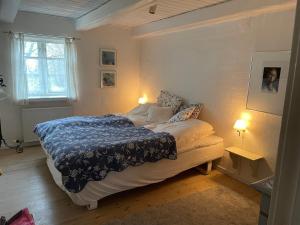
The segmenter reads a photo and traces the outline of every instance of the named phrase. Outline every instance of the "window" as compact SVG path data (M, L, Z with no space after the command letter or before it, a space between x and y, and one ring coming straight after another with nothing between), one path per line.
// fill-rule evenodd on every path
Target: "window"
M28 97L30 99L57 98L67 98L67 85L65 51L65 39L53 38L44 38L28 36L25 36L24 41L24 60L25 74L27 79Z
M77 54L75 40L74 38L57 38L41 36L25 35L22 33L12 33L10 36L11 54L12 88L12 99L18 104L28 104L29 100L34 99L52 99L63 98L72 101L76 101L77 97L77 79L78 75L77 68Z

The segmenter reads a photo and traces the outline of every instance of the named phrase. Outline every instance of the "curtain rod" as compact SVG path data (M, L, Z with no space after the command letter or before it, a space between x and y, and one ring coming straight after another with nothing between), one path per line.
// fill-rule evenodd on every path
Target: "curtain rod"
M2 31L2 33L7 34L25 34L30 35L41 36L45 36L59 38L66 38L74 40L80 40L80 38L74 37L59 36L51 35L46 35L40 34L28 33L18 32L14 32L10 30L11 31Z

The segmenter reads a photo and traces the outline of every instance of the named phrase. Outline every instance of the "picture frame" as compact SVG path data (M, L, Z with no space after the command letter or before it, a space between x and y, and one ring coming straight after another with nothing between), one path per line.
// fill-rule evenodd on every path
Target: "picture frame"
M113 49L100 49L100 66L107 67L116 67L117 65L117 51Z
M276 52L256 52L252 58L251 70L248 89L247 102L246 108L248 109L280 116L283 114L283 109L286 89L289 69L290 51L280 51Z
M117 86L117 72L113 70L105 70L100 72L100 87L103 88L116 88Z

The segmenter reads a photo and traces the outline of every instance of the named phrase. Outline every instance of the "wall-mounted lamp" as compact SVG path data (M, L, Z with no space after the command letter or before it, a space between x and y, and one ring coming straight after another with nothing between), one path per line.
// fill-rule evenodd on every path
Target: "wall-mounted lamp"
M247 128L247 122L245 120L241 119L240 119L236 121L233 128L239 133L239 137L241 134L241 132L245 132Z
M144 97L140 97L138 100L138 103L141 104L146 104L147 102L147 97L146 96L142 96Z

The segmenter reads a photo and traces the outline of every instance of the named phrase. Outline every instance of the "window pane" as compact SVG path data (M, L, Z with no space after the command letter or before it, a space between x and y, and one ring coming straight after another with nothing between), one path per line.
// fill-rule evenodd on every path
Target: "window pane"
M30 57L37 57L38 55L38 46L37 42L32 42L26 41L25 44L24 48L25 47L24 51L25 55L25 56Z
M46 44L47 58L64 58L64 44L51 43L48 43Z
M38 60L39 59L26 59L25 57L25 68L26 74L32 74L30 73L37 74L39 73Z
M65 64L64 59L49 59L47 60L48 70L48 74L65 74Z
M48 86L49 92L54 93L59 93L64 94L66 91L66 87L65 76L63 75L49 75L48 78Z
M24 51L25 68L25 72L27 76L27 82L29 98L45 98L66 97L67 83L65 73L65 63L64 54L65 48L64 39L58 40L48 39L44 37L43 38L30 36L25 42Z
M26 59L25 57L25 71L27 76L28 92L29 96L40 96L42 93L42 84L41 77L42 79L39 69L39 60L37 59Z
M29 96L41 96L43 95L42 88L42 84L39 75L29 74L27 75L28 91Z
M52 93L65 93L66 91L66 85L65 68L65 64L64 60L58 59L48 59L48 91Z

